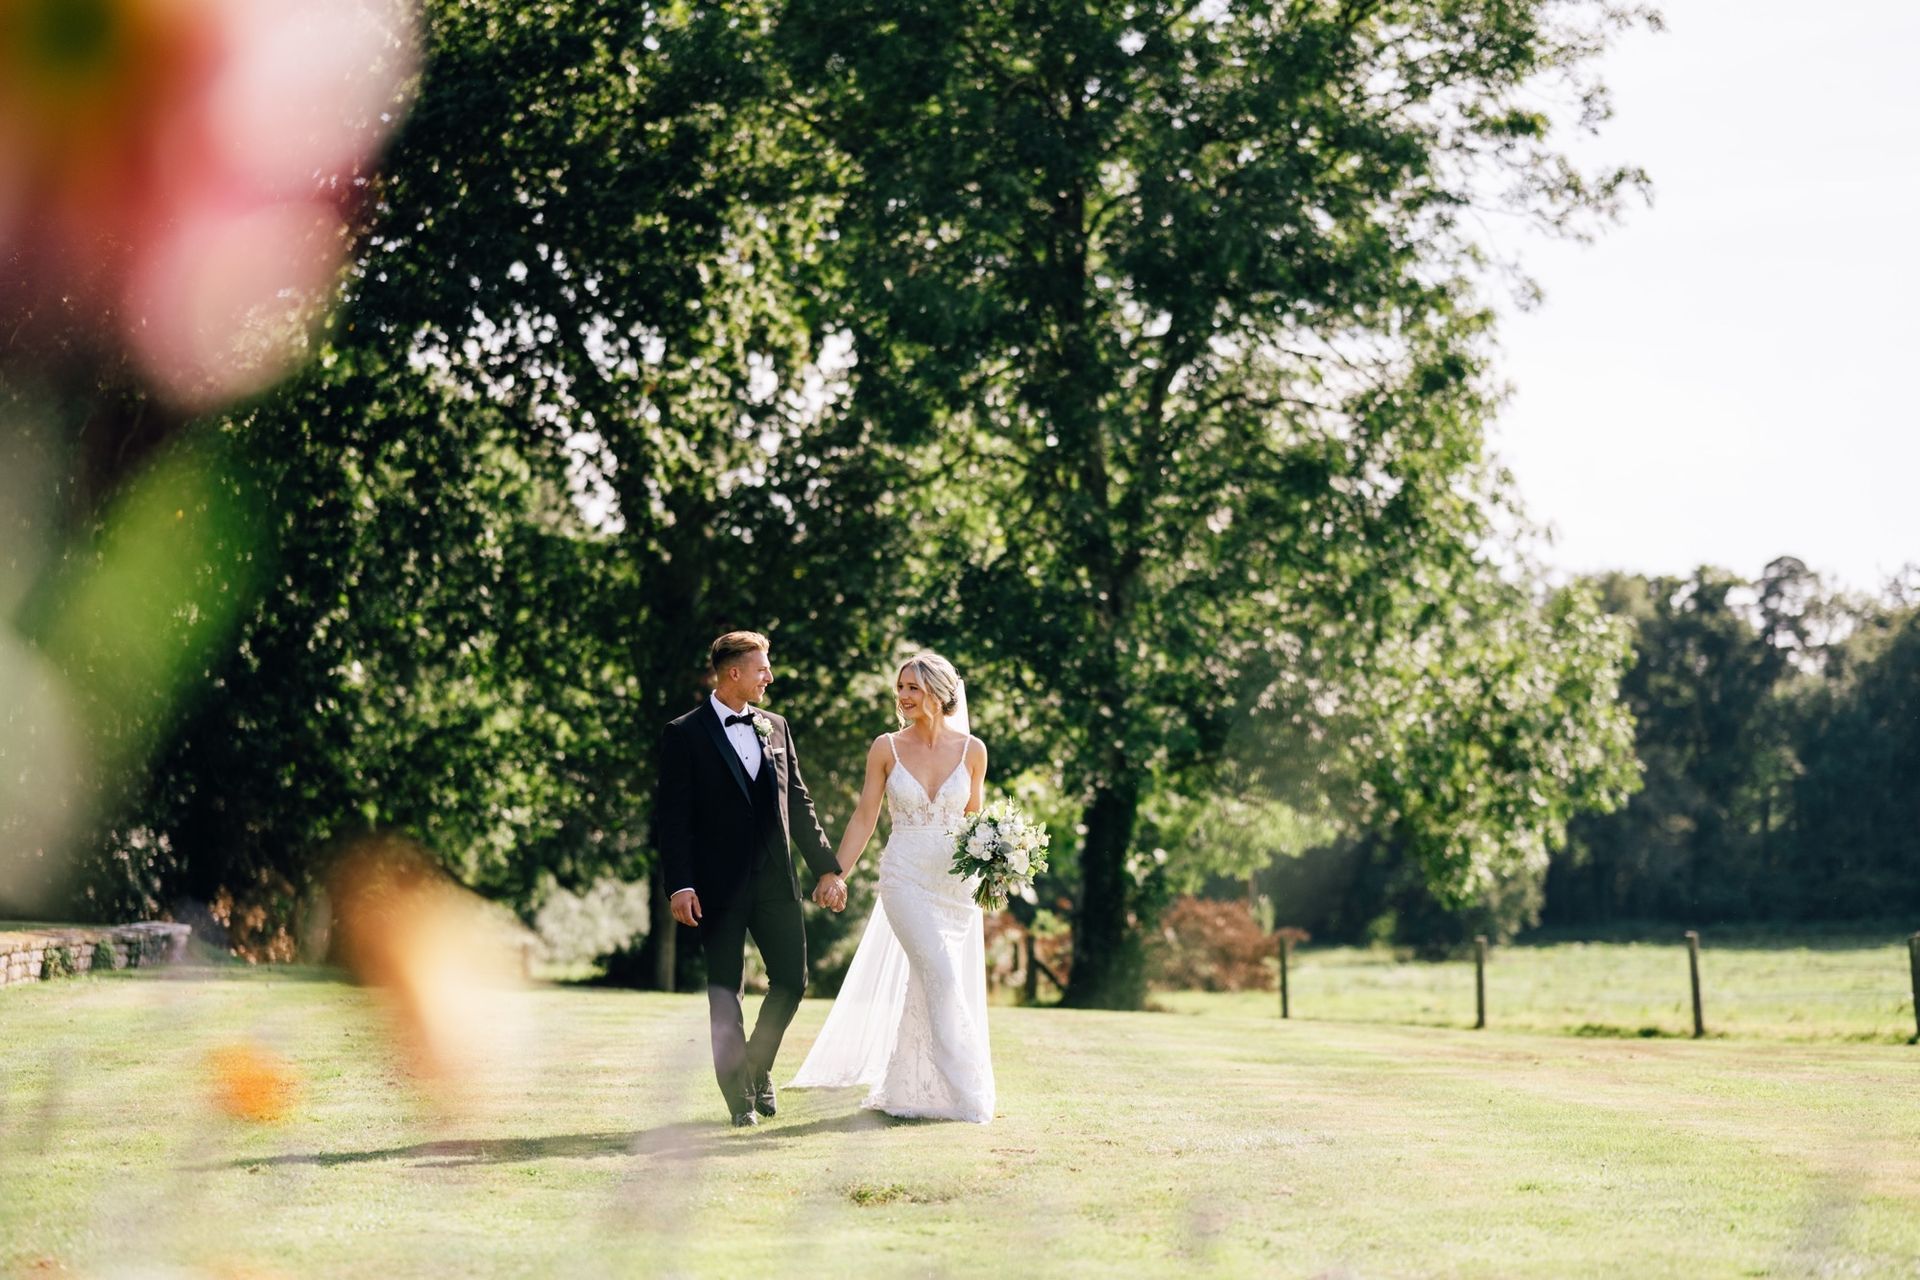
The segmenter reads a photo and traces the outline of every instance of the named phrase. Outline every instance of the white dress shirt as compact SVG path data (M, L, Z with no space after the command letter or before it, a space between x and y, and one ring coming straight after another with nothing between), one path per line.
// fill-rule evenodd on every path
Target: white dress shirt
M726 718L736 713L713 694L710 694L710 705L722 724L728 741L735 751L749 779L756 779L763 760L763 747L751 723L726 724ZM683 892L692 892L691 886L673 891L670 897ZM745 714L752 714L750 705Z
M710 704L723 725L727 736L750 780L756 779L762 760L762 745L751 723L725 724L727 717L736 714L714 695L710 693ZM746 714L752 714L750 707Z

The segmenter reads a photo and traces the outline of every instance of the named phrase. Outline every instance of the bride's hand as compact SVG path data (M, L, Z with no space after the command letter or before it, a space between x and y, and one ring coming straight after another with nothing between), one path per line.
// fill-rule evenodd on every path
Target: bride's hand
M820 877L812 896L816 905L838 912L844 909L847 899L847 890L843 877L829 873Z

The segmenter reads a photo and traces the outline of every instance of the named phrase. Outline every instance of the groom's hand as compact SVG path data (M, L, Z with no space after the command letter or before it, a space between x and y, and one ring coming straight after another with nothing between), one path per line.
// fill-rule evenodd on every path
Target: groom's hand
M673 916L680 924L690 927L697 927L702 912L697 893L691 889L677 891L670 899L670 910Z
M847 899L847 889L843 878L830 872L820 877L812 897L817 905L838 912L844 909Z

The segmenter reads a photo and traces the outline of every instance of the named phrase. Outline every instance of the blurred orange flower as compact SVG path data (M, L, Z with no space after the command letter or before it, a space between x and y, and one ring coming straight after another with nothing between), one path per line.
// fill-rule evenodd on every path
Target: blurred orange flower
M297 1095L297 1083L291 1065L278 1056L254 1044L241 1043L213 1050L208 1054L207 1063L213 1102L220 1111L240 1119L263 1123L273 1122L284 1118Z
M403 0L0 0L0 259L0 314L49 341L77 322L128 351L146 378L183 408L205 406L264 387L296 357L348 247L344 215L363 186L363 167L402 113L414 74L414 14Z
M430 1099L449 1111L477 1103L476 1087L516 1049L516 1016L512 996L522 982L520 954L497 909L452 882L425 852L402 838L381 835L362 842L340 857L329 878L336 955L354 977L379 993L388 1010L395 1043L413 1079Z

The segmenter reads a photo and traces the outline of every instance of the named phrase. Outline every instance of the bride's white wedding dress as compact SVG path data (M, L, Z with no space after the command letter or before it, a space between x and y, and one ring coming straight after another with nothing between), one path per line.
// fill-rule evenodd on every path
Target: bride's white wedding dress
M963 822L970 788L964 759L930 795L897 758L884 788L894 826L879 861L878 900L829 1016L790 1088L871 1086L863 1106L901 1117L954 1119L986 1124L993 1116L996 1099L988 1036L982 912L972 899L973 883L950 873L954 833Z

